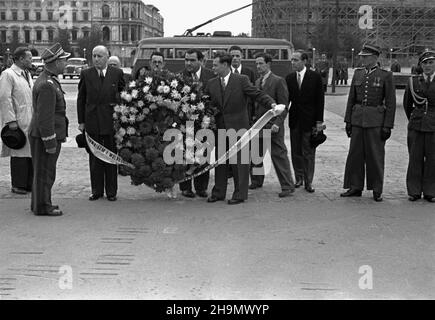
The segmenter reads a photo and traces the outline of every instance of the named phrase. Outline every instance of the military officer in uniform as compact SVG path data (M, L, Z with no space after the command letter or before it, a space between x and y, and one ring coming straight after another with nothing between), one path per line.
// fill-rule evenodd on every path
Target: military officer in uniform
M57 75L63 72L66 65L66 58L70 56L70 53L65 53L60 44L57 43L47 49L45 49L41 57L45 63L44 70L35 82L32 93L34 110L29 132L29 136L31 151L34 167L34 174L32 192L31 209L35 215L56 216L62 215L62 211L56 206L52 205L51 196L51 190L55 180L56 172L56 164L60 151L62 142L66 141L68 121L66 117L66 105L63 91Z
M384 175L385 143L390 136L393 127L396 107L395 88L392 73L382 69L376 64L380 53L379 47L371 44L365 44L360 53L364 67L355 70L350 89L345 116L346 132L350 139L350 146L346 164L344 180L344 188L349 188L349 190L341 194L342 197L361 196L364 185L365 170L367 172L367 190L373 190L373 199L378 202L382 200L383 183Z
M428 51L423 52L419 59L419 64L423 70L423 74L412 76L405 92L403 103L407 118L409 119L408 130L408 141L409 161L406 180L408 193L410 201L415 201L421 198L422 193L427 202L435 202L435 84L434 80L435 74L435 51Z

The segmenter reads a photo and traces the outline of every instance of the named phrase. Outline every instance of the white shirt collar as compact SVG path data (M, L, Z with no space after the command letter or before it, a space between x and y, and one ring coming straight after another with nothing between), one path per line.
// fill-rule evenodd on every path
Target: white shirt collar
M21 75L21 74L24 70L20 68L20 67L15 64L14 63L11 67L11 71L12 70L18 74Z
M228 85L229 78L231 74L231 72L230 72L226 75L228 76L223 77L225 84L225 86Z
M198 71L196 73L197 78L200 79L201 75L202 67L199 67Z
M301 79L301 83L303 82L304 78L307 68L304 66L304 68L300 71L298 72L297 70L297 74L299 74Z
M435 76L435 72L431 74L430 77L430 81L432 82ZM424 78L426 81L428 76L425 74L424 75Z
M104 76L106 76L107 70L107 65L106 68L105 68L101 70L97 68L97 70L98 76L100 73L100 71L102 71Z
M240 66L238 68L233 68L235 67L231 66L232 73L234 73L236 69L238 70L239 74L241 74L242 65L238 65Z

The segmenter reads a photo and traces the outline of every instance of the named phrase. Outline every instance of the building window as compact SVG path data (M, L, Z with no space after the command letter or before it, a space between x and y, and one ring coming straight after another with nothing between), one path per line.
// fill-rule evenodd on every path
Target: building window
M41 2L42 1L38 0L36 1L35 2L35 6L37 7L41 7Z
M18 21L18 15L17 11L12 11L12 20L16 21L17 19Z
M88 7L88 2L83 2L83 7Z
M83 11L83 20L85 21L89 21L89 12L85 11L84 13Z
M110 7L107 5L103 5L102 10L102 17L105 18L110 18Z
M54 38L54 30L48 30L48 40L51 42L53 42Z
M77 30L72 30L71 33L71 37L72 41L77 41Z
M6 12L3 12L3 10L0 14L1 19L0 17L1 20L6 20Z
M25 8L29 7L29 1L24 1L23 6L23 7L27 7Z
M52 8L53 6L53 2L52 1L48 1L47 7Z
M6 43L6 30L1 30L0 35L0 40L2 43Z
M76 1L71 1L71 7L76 7Z
M83 37L85 38L89 38L89 36L90 32L88 31L83 31Z
M37 21L40 21L41 19L41 12L37 11L36 13L35 11L35 16Z
M123 42L127 42L129 41L128 37L129 39L129 27L127 26L123 26L122 29L122 40Z
M25 21L29 20L29 11L24 11L24 20L27 20Z
M0 1L0 7L5 7L5 1Z
M42 41L42 30L36 30L36 41L38 41L38 42Z
M19 38L19 31L17 30L13 30L12 32L12 36L13 42L18 42Z
M132 7L131 10L131 18L134 19L136 18L136 7Z
M27 44L30 43L30 30L24 30L25 39L25 43Z
M73 22L76 22L77 20L77 12L73 12L72 14Z
M136 31L136 27L132 27L131 30L131 40L132 42L137 40L136 37L137 32Z
M47 13L47 17L49 21L52 21L53 19L53 12L52 11L48 11Z
M128 13L128 8L127 6L123 6L122 9L122 19L127 19L129 18Z
M59 1L59 7L64 6L64 1Z
M103 41L110 41L110 30L107 26L103 28Z

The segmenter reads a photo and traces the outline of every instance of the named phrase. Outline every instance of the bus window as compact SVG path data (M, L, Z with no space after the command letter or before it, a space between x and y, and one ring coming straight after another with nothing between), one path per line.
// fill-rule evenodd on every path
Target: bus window
M279 49L266 49L266 53L267 53L271 56L273 60L278 60L279 58Z
M175 51L175 59L183 59L185 58L185 54L187 50L190 50L187 48L176 48Z
M174 53L174 49L172 48L161 48L160 51L163 55L165 59L173 59L174 57L173 58Z
M264 52L264 49L247 49L247 59L255 59L257 53Z
M281 60L289 60L289 54L288 49L281 49Z
M157 50L154 48L142 48L140 52L140 59L149 59L152 53L153 52Z

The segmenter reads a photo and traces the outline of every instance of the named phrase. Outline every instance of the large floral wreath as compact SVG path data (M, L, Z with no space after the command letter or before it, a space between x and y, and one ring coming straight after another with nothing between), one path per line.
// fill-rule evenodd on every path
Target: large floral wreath
M114 115L115 138L119 156L134 165L134 169L124 166L120 166L120 175L130 175L132 184L137 185L144 184L159 192L165 191L172 188L175 184L193 172L200 165L184 163L168 165L163 158L164 149L172 142L164 141L163 136L167 129L178 129L183 136L182 141L186 142L186 121L194 121L194 131L201 129L215 129L215 119L216 109L212 108L209 97L204 95L202 86L200 82L194 82L184 79L181 75L165 72L163 73L152 73L138 81L130 82L127 89L120 94L122 102L114 107ZM185 143L181 147L184 159L191 156L186 153Z

